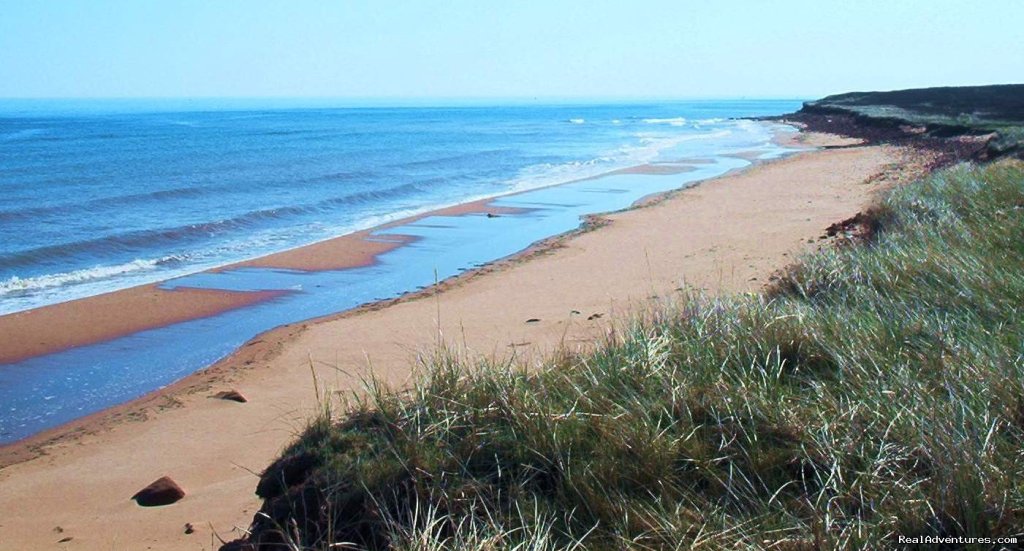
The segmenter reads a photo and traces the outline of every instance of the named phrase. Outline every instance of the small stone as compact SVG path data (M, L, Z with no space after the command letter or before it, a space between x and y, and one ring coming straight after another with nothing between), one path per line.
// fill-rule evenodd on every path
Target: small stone
M193 525L190 523L185 523L184 528L184 533L187 534L193 534L195 531Z
M587 317L588 321L597 319L603 317L603 313L595 313Z
M236 390L229 390L220 392L214 395L214 397L223 400L228 400L237 402L244 403L248 401L246 397L242 394Z
M542 321L538 318L531 318L527 320L526 319L526 323L536 323Z
M184 490L175 482L170 477L164 476L155 481L131 497L141 506L147 507L168 505L177 502L185 496Z

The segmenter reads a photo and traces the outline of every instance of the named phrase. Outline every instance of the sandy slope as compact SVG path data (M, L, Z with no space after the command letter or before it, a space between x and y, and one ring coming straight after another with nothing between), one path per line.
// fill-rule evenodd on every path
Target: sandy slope
M216 549L211 527L228 540L239 535L233 528L246 526L259 504L253 493L257 472L267 465L298 430L316 405L311 368L323 387L353 389L371 368L378 377L398 385L407 380L419 353L429 352L441 338L464 352L531 362L558 345L584 346L636 309L685 285L715 292L754 291L802 252L816 247L826 226L860 211L878 188L920 173L905 151L871 145L806 153L711 181L640 208L608 216L601 228L572 235L448 284L439 293L284 328L260 336L229 359L158 394L57 431L58 438L41 447L46 455L0 469L0 550L63 549ZM185 500L167 507L143 509L129 499L134 492L162 475L170 475L189 492ZM211 393L236 387L251 400L244 404L211 399ZM185 534L186 522L194 525L194 534ZM27 454L38 453L38 446L20 450Z

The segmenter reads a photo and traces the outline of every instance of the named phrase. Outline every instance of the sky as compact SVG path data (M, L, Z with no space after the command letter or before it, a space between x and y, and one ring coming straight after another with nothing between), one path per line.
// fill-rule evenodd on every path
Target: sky
M808 0L591 0L421 1L405 0L0 0L0 98L299 97L407 99L452 98L677 99L698 98L811 98L845 91L1024 82L1024 0Z

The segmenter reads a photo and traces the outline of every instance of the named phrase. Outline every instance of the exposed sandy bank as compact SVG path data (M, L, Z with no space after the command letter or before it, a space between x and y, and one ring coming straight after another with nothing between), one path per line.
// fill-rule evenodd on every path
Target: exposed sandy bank
M23 359L50 353L77 346L105 341L127 334L217 314L225 311L250 305L277 296L279 292L230 292L214 290L189 289L164 290L153 284L0 316L0 364L17 362Z

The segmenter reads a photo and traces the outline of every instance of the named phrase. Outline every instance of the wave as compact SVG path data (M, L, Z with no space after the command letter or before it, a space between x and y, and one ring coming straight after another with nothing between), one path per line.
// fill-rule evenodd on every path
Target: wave
M379 190L371 190L353 193L338 197L326 199L305 207L296 207L303 214L322 212L336 207L349 206L370 203L393 198L407 196L411 194L423 191L423 185L435 182L437 178L417 181Z
M308 182L346 182L360 180L368 180L380 177L382 174L368 170L357 170L355 171L344 171L324 174L305 180Z
M676 117L674 118L648 118L642 119L643 122L649 124L667 124L671 126L681 127L687 124L687 119L682 117Z
M583 124L587 121L586 120L582 118L571 118L567 121L573 124Z
M696 133L691 132L669 135L662 133L637 132L632 135L637 141L631 144L624 145L604 155L584 161L570 161L562 163L540 163L523 168L510 183L513 193L599 176L620 169L646 164L657 160L662 152L689 141L713 140L733 135L733 130L723 128L716 130L707 129ZM675 120L673 119L655 119L659 120Z
M76 211L89 210L93 207L125 206L157 200L160 201L170 199L197 197L214 190L195 188L176 188L173 189L111 197L93 199L76 203L69 203L15 210L0 211L0 222L17 220L34 219L50 215L56 215L65 216Z
M380 201L421 191L418 183L408 183L385 189L360 192L327 199L311 204L255 210L230 218L214 221L148 230L142 230L19 251L0 258L0 269L13 269L24 268L55 260L65 260L69 257L88 258L96 255L120 252L125 253L162 245L177 245L220 235L230 231L250 229L268 221L320 213L340 207L345 207Z
M15 276L0 282L0 296L18 294L92 281L112 278L132 273L151 271L163 266L183 262L184 258L174 255L155 259L137 259L126 263L109 266L97 266L68 272L23 278Z
M713 131L705 131L701 133L693 134L686 134L671 136L666 136L662 134L638 132L633 135L645 146L653 146L662 149L684 142L693 141L707 140L725 137L733 134L733 131L729 129L721 129Z
M429 168L437 166L451 166L457 163L463 163L469 161L478 161L486 159L498 158L507 154L506 150L486 150L473 152L464 154L418 160L404 161L385 166L388 168Z

